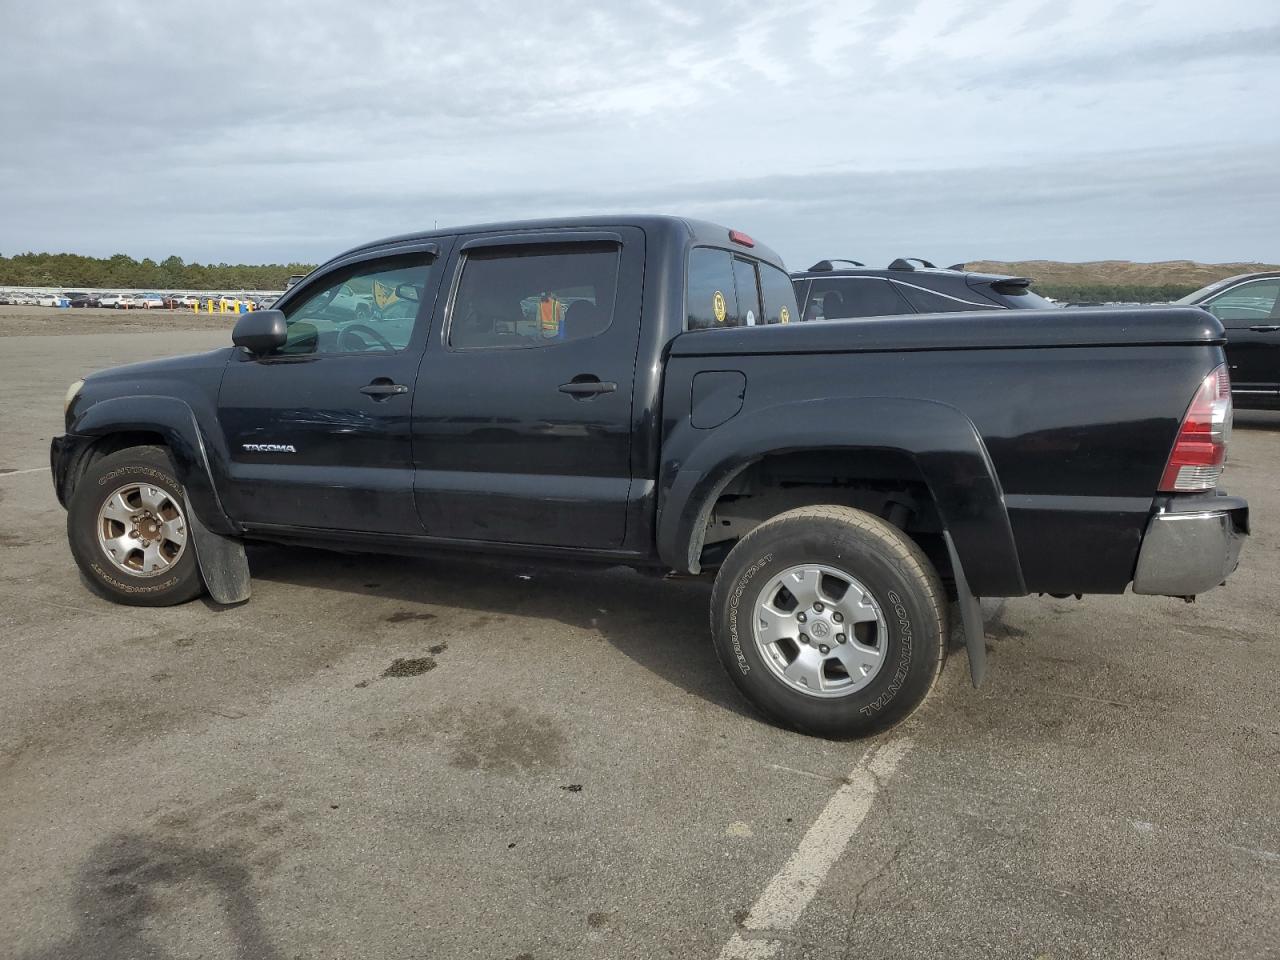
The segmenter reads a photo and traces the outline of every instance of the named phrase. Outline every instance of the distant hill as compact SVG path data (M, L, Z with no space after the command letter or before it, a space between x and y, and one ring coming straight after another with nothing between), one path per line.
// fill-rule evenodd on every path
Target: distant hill
M1057 299L1078 302L1128 301L1153 302L1176 299L1217 280L1240 274L1269 270L1280 270L1280 266L1260 263L1233 263L1207 264L1184 260L1145 263L1117 260L1071 263L1045 260L1014 261L971 261L965 265L968 270L1031 277L1034 290Z

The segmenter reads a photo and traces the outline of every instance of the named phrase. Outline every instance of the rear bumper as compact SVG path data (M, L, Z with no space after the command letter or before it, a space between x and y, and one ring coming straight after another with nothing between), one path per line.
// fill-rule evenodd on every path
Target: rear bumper
M1133 584L1134 594L1191 597L1221 584L1237 567L1241 548L1249 532L1248 503L1242 498L1218 493L1202 496L1164 498L1149 522L1138 557Z

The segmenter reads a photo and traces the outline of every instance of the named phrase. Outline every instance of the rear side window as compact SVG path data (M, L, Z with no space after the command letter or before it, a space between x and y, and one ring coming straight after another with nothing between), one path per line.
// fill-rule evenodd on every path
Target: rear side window
M600 335L611 325L615 304L620 248L614 243L571 243L511 248L482 249L466 255L452 308L448 342L455 349L499 349L544 347Z
M973 300L963 300L956 297L951 297L908 284L894 284L897 289L916 310L922 313L928 313L998 309L994 304Z
M790 322L798 317L795 289L789 277L782 270L765 263L758 264L761 291L763 295L763 304L764 322L769 324Z
M1279 317L1277 302L1280 297L1280 277L1241 284L1232 288L1207 302L1204 306L1228 327L1245 327Z
M879 316L914 313L912 307L895 289L889 281L878 278L830 278L812 280L805 311L805 320L835 319Z
M732 256L726 251L710 248L695 248L690 252L687 282L687 326L689 330L706 329L739 325L736 291Z

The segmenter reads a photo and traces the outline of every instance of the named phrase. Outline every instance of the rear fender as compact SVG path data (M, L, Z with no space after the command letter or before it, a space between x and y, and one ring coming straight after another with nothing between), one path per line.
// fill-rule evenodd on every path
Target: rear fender
M958 408L936 401L911 398L875 397L818 399L787 403L743 413L711 431L693 428L687 420L678 425L665 442L657 526L658 553L666 566L696 574L708 519L720 494L742 470L766 456L812 450L887 450L904 454L914 461L931 494L974 596L1018 596L1026 593L1011 527L994 467L976 427Z

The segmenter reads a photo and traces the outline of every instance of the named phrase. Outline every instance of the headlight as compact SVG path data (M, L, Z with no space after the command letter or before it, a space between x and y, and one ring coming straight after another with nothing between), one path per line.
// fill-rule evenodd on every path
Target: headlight
M70 406L81 389L84 383L84 380L76 380L67 390L64 400L64 415L66 414Z

